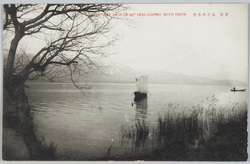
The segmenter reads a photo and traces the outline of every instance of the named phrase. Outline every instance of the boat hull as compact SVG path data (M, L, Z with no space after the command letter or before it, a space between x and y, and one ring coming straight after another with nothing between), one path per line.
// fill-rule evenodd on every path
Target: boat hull
M134 100L135 101L139 101L143 99L147 98L147 93L138 92L134 92L135 97Z
M247 89L238 90L231 89L232 92L243 92Z

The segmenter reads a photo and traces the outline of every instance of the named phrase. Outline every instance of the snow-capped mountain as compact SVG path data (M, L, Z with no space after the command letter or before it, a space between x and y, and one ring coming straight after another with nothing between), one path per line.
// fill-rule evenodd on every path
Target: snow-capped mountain
M102 71L95 71L89 74L89 75L85 80L84 82L89 81L87 82L94 83L135 83L135 78L140 76L143 75L148 75L148 82L151 83L177 84L203 85L248 85L244 83L239 81L233 80L221 80L198 76L191 76L179 73L176 73L160 71L154 70L156 71L149 71L145 70L137 71L134 69L128 66L120 64L111 64L107 66L102 68ZM62 79L56 79L57 82L70 82L70 78L64 78ZM80 82L82 81L78 81L76 82Z

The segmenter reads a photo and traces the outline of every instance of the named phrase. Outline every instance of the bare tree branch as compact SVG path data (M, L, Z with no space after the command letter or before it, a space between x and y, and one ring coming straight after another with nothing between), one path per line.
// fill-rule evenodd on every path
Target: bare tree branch
M93 60L99 57L107 57L106 48L113 45L115 40L117 40L117 36L111 37L107 35L112 31L113 25L112 21L116 21L118 19L111 16L99 17L93 16L93 13L99 13L118 12L121 10L126 9L120 4L49 4L45 5L25 4L9 4L4 5L5 17L4 23L3 25L4 29L9 31L14 28L15 29L14 33L16 37L15 41L11 47L14 47L12 53L8 55L7 61L12 62L11 61L20 60L16 62L13 62L16 66L14 67L7 62L6 66L7 71L6 75L9 76L10 72L15 72L15 76L26 77L33 76L29 79L36 79L40 76L45 76L51 79L68 75L72 76L71 79L74 79L72 74L76 73L80 76L86 77L89 72L98 70L102 71L102 67ZM17 53L16 52L19 41L25 36L38 37L45 41L46 45L31 56L29 56L26 63L22 62L24 58L16 58ZM40 34L44 34L43 38Z

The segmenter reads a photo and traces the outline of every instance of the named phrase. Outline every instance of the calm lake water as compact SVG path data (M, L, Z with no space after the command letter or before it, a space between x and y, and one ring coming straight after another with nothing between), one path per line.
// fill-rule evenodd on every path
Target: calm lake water
M135 84L93 84L92 88L87 90L82 91L76 88L72 84L62 83L43 83L39 84L28 84L30 88L26 89L30 104L34 110L32 112L37 129L38 136L43 137L48 144L52 142L57 146L57 153L65 157L87 159L85 160L103 158L110 156L119 158L139 151L142 152L141 148L135 148L131 141L125 142L121 136L121 127L133 125L135 121L143 119L151 124L155 124L158 118L170 103L174 104L178 107L175 112L186 112L191 111L191 107L195 105L208 106L211 102L212 97L217 98L216 103L220 106L225 106L231 103L238 103L239 109L247 110L247 100L248 96L247 92L231 92L230 90L233 86L182 85L160 84L149 84L148 88L150 92L147 99L141 104L135 104L133 100L135 88ZM244 89L244 86L236 86L237 89Z

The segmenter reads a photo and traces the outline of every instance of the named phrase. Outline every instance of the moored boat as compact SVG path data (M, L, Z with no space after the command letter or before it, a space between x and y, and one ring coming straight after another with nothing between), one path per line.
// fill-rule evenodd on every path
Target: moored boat
M134 101L139 101L145 98L147 98L147 93L144 93L138 92L137 91L135 92L134 93L135 96Z
M136 78L136 82L137 86L136 84L137 88L137 92L136 90L134 93L135 96L134 101L139 101L147 97L147 91L148 93L147 88L147 82L148 76L141 76L138 78Z

